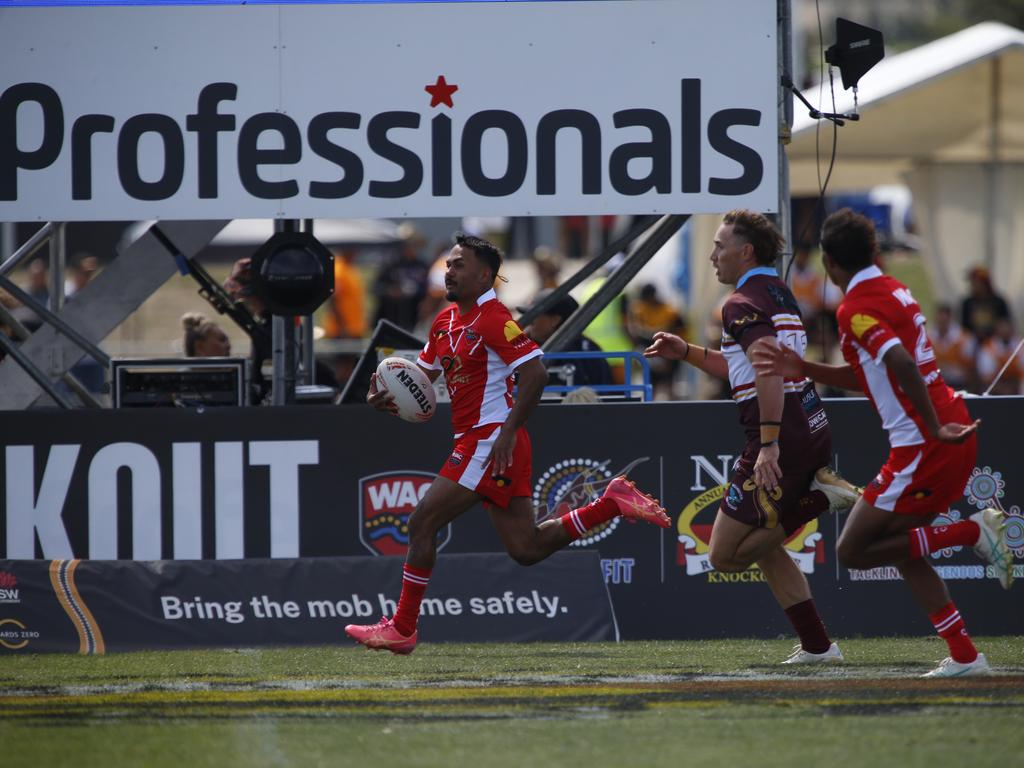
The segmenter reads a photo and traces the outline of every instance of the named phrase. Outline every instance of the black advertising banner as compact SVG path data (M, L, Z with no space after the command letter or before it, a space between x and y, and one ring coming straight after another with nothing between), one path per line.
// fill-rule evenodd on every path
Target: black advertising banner
M0 561L0 571L16 584L16 601L0 611L0 652L36 652L59 651L100 654L110 651L168 648L352 643L342 630L347 623L373 623L394 612L401 586L402 558L359 557L206 561ZM429 642L463 641L467 642L598 641L619 639L614 616L596 552L561 552L529 570L498 554L454 554L439 561L423 604L419 630Z
M148 412L0 412L0 484L0 556L12 560L215 560L404 555L407 539L407 518L452 450L447 405L427 424L412 424L357 406ZM789 634L790 629L757 569L729 575L710 570L707 556L711 525L743 437L732 402L540 406L529 421L534 460L532 492L539 516L558 515L589 501L588 484L627 471L641 488L660 497L674 522L670 530L612 520L569 547L597 553L624 638L685 638ZM808 579L832 634L921 634L932 630L893 568L848 572L835 561L835 544L845 518L825 515L796 532L785 545ZM1016 436L1024 432L1024 401L1020 398L969 399L971 415L982 418L978 463L960 501L936 524L961 519L986 506L1000 505L1009 515L1008 540L1018 558L1024 557L1024 478L1018 478ZM1019 587L1006 594L969 548L954 547L931 556L974 634L1024 634ZM877 416L866 400L827 400L838 469L857 484L869 483L884 462L888 447ZM440 535L441 561L454 554L503 551L486 511L480 505L460 517ZM0 573L0 619L6 609Z

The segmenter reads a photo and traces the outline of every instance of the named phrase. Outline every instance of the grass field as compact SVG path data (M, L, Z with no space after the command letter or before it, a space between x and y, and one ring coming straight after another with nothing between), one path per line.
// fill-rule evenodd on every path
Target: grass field
M938 681L917 678L946 653L941 641L930 639L850 639L842 642L848 663L823 669L778 667L791 646L785 641L631 642L618 644L422 645L410 658L346 647L150 652L92 657L41 655L0 658L0 753L4 766L45 766L404 766L734 766L1008 766L1019 763L1024 744L1024 638L989 638L978 641L998 673L991 677Z

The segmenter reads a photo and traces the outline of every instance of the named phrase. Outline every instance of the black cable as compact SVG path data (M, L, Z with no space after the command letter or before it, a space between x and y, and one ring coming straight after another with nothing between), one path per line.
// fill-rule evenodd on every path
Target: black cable
M837 151L838 129L838 124L830 120L832 127L832 144L828 169L823 183L821 173L820 132L821 120L819 117L815 132L816 165L819 191L819 195L814 208L805 223L798 237L789 244L791 252L784 272L783 281L788 284L797 244L803 242L811 225L815 220L819 212L824 213L824 202L828 184L834 169ZM821 68L825 69L825 65L823 38L819 0L815 1L819 39L819 61ZM834 86L832 69L829 64L828 69L832 102L832 113L836 112ZM821 88L824 80L820 78L818 102L820 108L821 100Z

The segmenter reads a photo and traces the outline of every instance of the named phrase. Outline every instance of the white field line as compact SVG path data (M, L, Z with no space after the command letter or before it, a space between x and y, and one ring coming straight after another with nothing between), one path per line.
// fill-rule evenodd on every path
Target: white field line
M715 674L575 675L539 674L481 678L423 679L403 679L305 678L215 682L199 680L137 681L108 684L79 684L25 688L12 687L0 690L0 702L6 697L44 695L82 696L101 695L130 695L135 693L156 691L181 693L215 691L230 692L274 691L444 689L538 686L552 687L563 686L660 684L685 683L697 686L703 683L847 680L890 680L916 678L922 672L899 668L871 667L831 664L825 667L790 669L782 671L749 670ZM1019 668L996 669L1001 674L1022 674Z

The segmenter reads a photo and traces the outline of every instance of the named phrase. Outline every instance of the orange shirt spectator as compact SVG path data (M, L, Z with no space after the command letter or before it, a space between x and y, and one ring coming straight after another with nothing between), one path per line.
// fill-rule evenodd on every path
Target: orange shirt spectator
M934 328L929 328L928 335L935 352L937 364L946 383L954 389L973 389L976 385L977 374L976 369L977 342L973 335L967 332L953 320L952 308L947 305L940 305L936 308Z
M824 277L821 273L808 263L809 257L809 252L803 250L797 251L790 277L791 281L791 290L805 320L811 321L823 310Z
M334 266L335 289L327 308L323 321L325 336L329 338L363 338L367 332L367 321L365 307L366 299L364 283L358 269L354 263L354 252L344 251L335 255Z
M982 385L986 388L990 385L1006 363L1013 357L1006 370L990 393L996 395L1014 395L1024 393L1024 363L1017 348L1020 340L1014 332L1012 322L1005 318L996 321L993 334L981 347L978 354L978 372Z

